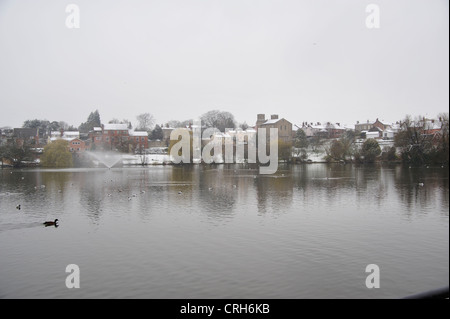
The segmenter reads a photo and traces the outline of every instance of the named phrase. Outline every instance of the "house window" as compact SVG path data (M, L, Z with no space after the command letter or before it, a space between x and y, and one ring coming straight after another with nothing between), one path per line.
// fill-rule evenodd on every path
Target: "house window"
M77 148L77 151L80 151L80 148Z
M145 138L143 137L141 137L141 141L144 142L145 140Z
M106 137L106 141L109 141L109 137Z

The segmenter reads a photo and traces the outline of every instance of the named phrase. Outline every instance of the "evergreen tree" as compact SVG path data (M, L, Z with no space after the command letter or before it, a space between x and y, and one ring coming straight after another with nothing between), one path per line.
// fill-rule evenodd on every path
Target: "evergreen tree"
M79 127L79 131L82 133L87 133L92 130L93 130L94 127L99 127L101 126L101 122L100 117L98 110L95 111L90 113L86 122L82 123Z
M151 139L154 140L162 140L163 138L163 133L162 128L158 125L157 124L151 133Z
M367 139L364 143L362 147L362 152L361 152L364 157L364 161L367 162L374 162L377 156L381 155L381 149L377 140L373 139Z

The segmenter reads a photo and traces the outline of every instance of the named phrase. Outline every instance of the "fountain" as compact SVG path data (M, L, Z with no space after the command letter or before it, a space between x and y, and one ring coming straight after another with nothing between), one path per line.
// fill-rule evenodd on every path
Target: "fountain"
M87 154L94 159L108 168L111 168L117 164L118 162L122 160L122 154L114 152L92 151L88 151Z

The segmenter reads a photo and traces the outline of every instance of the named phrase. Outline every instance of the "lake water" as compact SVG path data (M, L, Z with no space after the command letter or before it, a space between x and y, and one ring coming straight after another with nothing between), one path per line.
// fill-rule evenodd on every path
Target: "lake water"
M30 170L0 170L0 298L396 298L449 285L449 168L418 168L312 164L281 168L276 175L260 176L257 170L237 166L176 167L168 166L112 169ZM77 264L80 269L80 289L68 289L65 284L67 264ZM367 264L377 264L380 270L380 289L368 289L365 285ZM59 218L59 227L43 227L42 222Z

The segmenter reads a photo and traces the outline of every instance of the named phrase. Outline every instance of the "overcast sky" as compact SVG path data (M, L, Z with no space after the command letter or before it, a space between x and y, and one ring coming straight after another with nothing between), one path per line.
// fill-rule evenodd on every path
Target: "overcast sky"
M395 121L403 118L405 114L435 116L440 112L449 111L449 0L390 0L386 1L340 0L169 0L147 1L123 0L0 0L0 126L20 127L25 120L34 118L61 121L77 126L86 119L90 112L98 108L103 123L115 118L136 122L136 115L146 112L153 114L158 123L195 118L212 108L232 112L238 122L255 123L257 113L278 114L296 124L306 121L329 121L353 124L357 121L381 119ZM366 5L377 3L380 9L380 29L366 28ZM80 29L69 29L66 25L66 5L76 3L80 10Z

